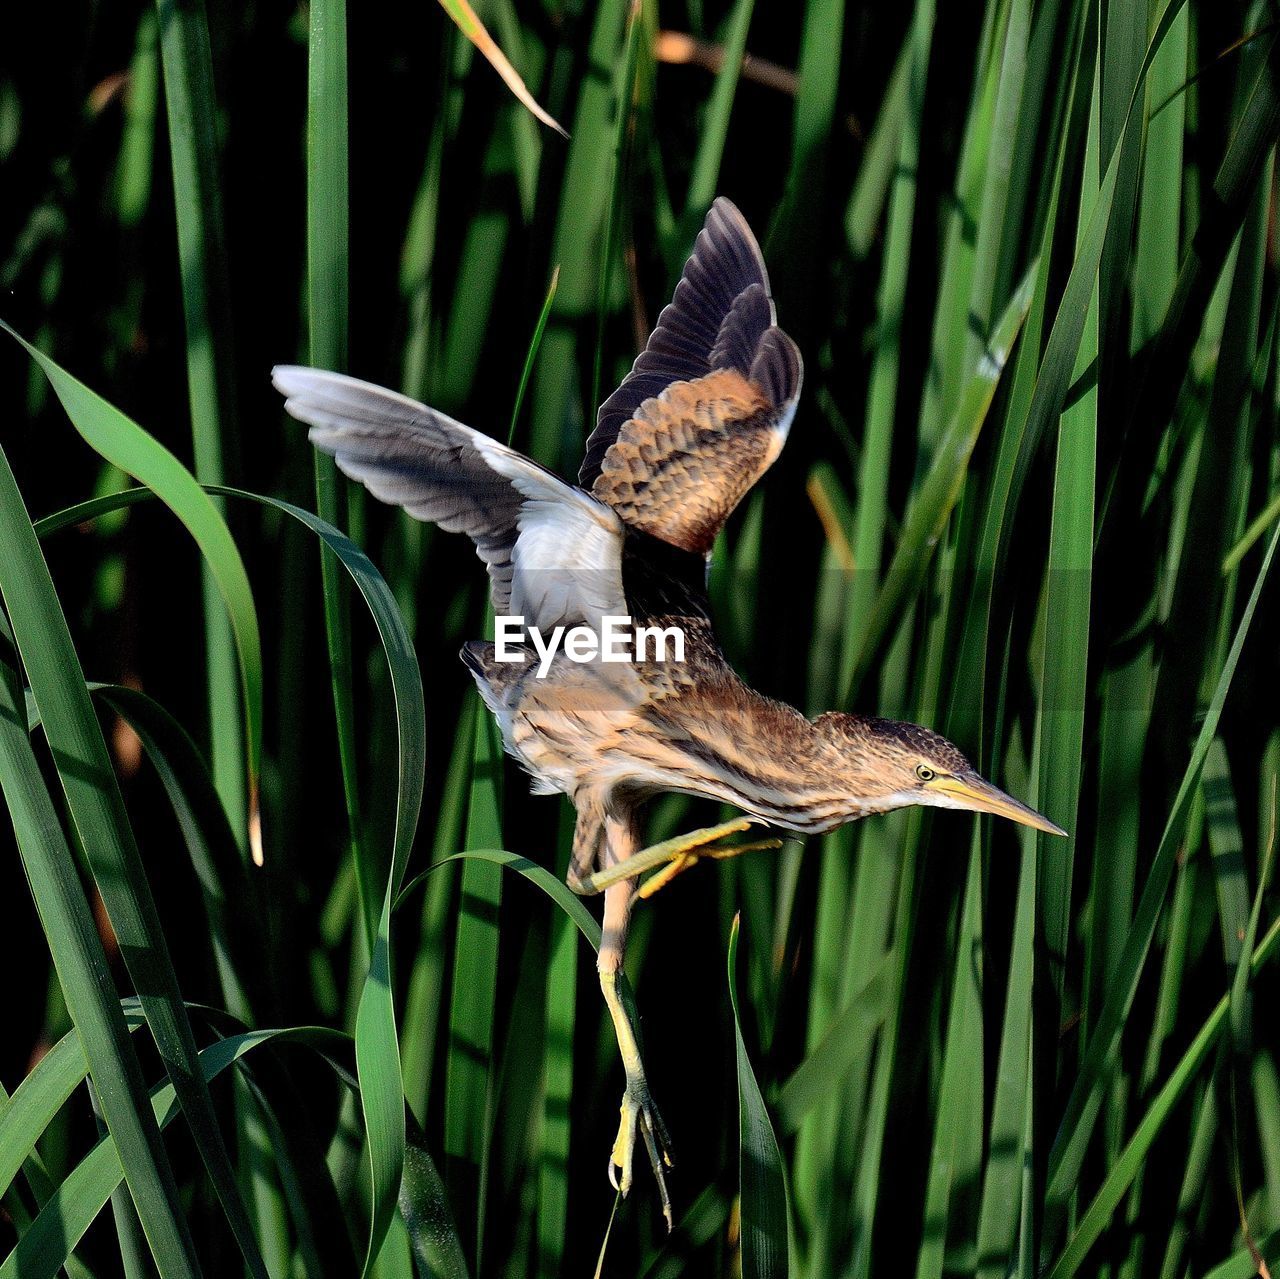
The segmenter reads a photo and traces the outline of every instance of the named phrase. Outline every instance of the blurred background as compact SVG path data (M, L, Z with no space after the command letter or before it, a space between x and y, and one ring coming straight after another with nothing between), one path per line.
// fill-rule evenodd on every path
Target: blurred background
M805 356L805 394L785 454L732 522L712 568L717 629L742 677L810 713L845 708L925 722L953 737L987 775L1073 832L1062 842L954 814L903 813L687 875L638 912L630 957L653 1091L676 1142L676 1232L667 1238L647 1167L617 1214L604 1170L623 1078L586 946L559 902L496 864L469 860L432 873L393 912L392 992L413 1150L432 1163L429 1227L403 1199L372 1274L575 1275L638 1275L1253 1275L1280 1256L1280 1098L1271 869L1280 757L1275 581L1266 578L1277 520L1276 12L1271 4L987 0L984 5L483 0L474 15L568 138L534 120L444 6L163 3L33 9L0 50L0 318L174 453L200 479L298 503L348 531L388 583L422 672L425 792L405 878L462 849L505 848L562 875L572 814L502 763L456 650L485 627L485 580L471 548L335 484L269 386L273 363L315 361L407 392L573 476L595 413L646 338L716 194L737 202L763 243L780 318ZM153 897L182 996L258 1027L318 1024L353 1033L391 856L402 765L385 647L359 595L322 576L317 537L278 506L219 499L249 575L262 640L261 868L253 866L240 653L198 547L159 501L78 519L40 541L84 675L142 692L192 737L197 813L175 809L168 756L112 701L97 708L141 859L132 887ZM261 1261L246 1262L206 1172L208 1138L175 1120L163 1156L204 1273L357 1274L371 1216L360 1104L314 1053L275 1047L212 1097ZM0 1264L0 1275L182 1273L119 1193L82 1238L66 1238L56 1194L97 1138L87 1089L27 1114L36 1148L0 1126L0 1151L25 1170L5 1193L0 1252L15 1247L45 1205L52 1244ZM0 336L0 441L32 520L134 483L79 436L40 366ZM0 1076L8 1095L70 1028L53 927L35 908L15 851L0 872L7 1007ZM80 881L121 996L140 990L91 854ZM62 813L69 765L35 733L35 758L73 849L94 831ZM653 806L652 839L718 820L716 810L673 799ZM777 1139L762 1146L739 1123L757 1085ZM44 709L22 633L4 659ZM736 1024L725 971L732 921L740 912ZM133 1042L147 1082L162 1078L163 1057L143 1032ZM198 1043L233 1032L226 1018L192 1012Z

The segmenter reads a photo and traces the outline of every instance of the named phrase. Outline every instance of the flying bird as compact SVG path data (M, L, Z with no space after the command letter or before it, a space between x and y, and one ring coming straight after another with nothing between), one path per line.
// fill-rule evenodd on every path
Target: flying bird
M645 1143L669 1227L669 1139L649 1090L622 965L632 905L702 858L730 856L777 840L726 847L719 841L754 821L801 834L818 834L867 815L917 804L987 813L1060 835L1060 828L979 776L957 746L924 726L832 711L813 719L746 686L724 658L711 623L704 584L711 548L726 520L783 449L799 399L804 366L795 343L777 326L764 259L748 224L733 203L720 197L710 209L671 301L624 381L600 407L576 486L503 444L419 402L344 375L296 366L277 366L272 376L290 414L310 426L310 441L375 496L443 529L468 534L488 571L495 615L521 617L545 636L558 626L600 628L611 617L683 637L683 657L651 649L625 661L580 661L561 651L545 666L526 645L507 661L490 642L468 641L461 654L511 753L532 776L535 791L568 794L577 812L567 883L577 893L604 893L603 933L596 966L626 1071L620 1122L608 1168L611 1182L626 1195L638 1134ZM668 791L720 801L747 816L643 850L640 819L644 802Z

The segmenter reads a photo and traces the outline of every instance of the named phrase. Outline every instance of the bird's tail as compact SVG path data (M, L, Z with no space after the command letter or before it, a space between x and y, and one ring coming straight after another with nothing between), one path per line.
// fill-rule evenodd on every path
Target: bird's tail
M516 699L517 686L533 660L516 662L496 660L496 644L486 641L473 640L465 643L460 653L461 659L471 673L487 707L498 718L506 738Z
M516 678L523 670L523 664L499 663L496 659L496 646L492 642L475 640L465 642L460 653L461 659L471 673L487 707L501 722L509 716L507 698L513 687Z
M533 666L533 654L521 662L497 661L496 646L493 642L475 640L464 643L460 653L461 659L473 676L485 704L498 722L505 749L529 771L533 779L532 788L535 794L555 792L556 786L536 774L515 743L512 729L519 682Z

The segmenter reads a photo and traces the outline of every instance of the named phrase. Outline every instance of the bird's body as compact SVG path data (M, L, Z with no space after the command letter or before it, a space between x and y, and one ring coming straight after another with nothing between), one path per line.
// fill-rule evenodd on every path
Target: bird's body
M709 624L698 618L666 616L649 620L660 629L681 628L685 639L684 661L650 660L620 663L577 662L558 654L542 677L532 651L516 664L497 661L494 643L470 642L463 655L502 731L505 745L542 788L565 792L583 814L603 809L623 813L662 793L679 793L729 804L770 825L805 835L820 834L854 819L915 801L879 786L879 747L886 721L831 712L812 721L791 706L761 694L743 682L722 655ZM945 755L948 743L930 733L932 751ZM584 878L592 867L577 862L573 872ZM957 767L968 767L956 751Z
M472 540L490 575L495 615L520 618L543 634L583 627L600 634L610 618L678 633L684 646L630 660L580 660L564 651L545 662L528 646L502 661L494 643L468 642L462 656L501 727L505 745L533 776L536 788L568 794L578 812L568 882L577 892L605 892L598 969L627 1072L621 1123L609 1165L628 1189L636 1134L644 1138L670 1224L666 1135L650 1097L620 970L640 869L666 863L642 894L705 855L729 854L708 845L743 822L696 833L641 854L640 809L653 795L674 792L720 801L774 826L809 835L869 814L915 804L993 812L1048 831L1059 828L980 778L955 746L927 728L833 711L812 719L749 688L732 670L716 641L705 591L707 561L716 536L738 503L775 460L784 445L799 399L803 366L796 345L777 327L763 257L743 217L721 198L710 211L674 295L628 376L600 408L576 487L499 442L404 396L341 375L293 367L277 368L273 376L291 414L310 425L310 439L377 497Z

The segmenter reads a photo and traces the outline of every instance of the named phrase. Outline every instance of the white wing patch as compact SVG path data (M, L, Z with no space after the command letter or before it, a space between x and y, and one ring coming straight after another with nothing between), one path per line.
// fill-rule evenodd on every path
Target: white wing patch
M621 571L622 522L609 507L493 439L475 433L474 443L487 465L509 480L523 497L518 517L519 534L512 550L511 612L545 633L558 624L585 623L598 630L601 616L627 614Z
M520 533L513 550L512 610L544 632L559 623L585 622L598 632L601 617L627 613L619 570L619 534L606 529L578 508L559 502L531 499L523 504L519 518Z

